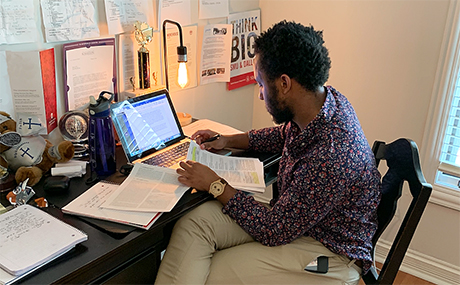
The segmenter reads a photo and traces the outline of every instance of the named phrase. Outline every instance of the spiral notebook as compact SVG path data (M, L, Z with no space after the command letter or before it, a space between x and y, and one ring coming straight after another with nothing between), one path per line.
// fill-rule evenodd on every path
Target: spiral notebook
M77 244L87 240L88 236L78 229L60 220L38 208L26 204L15 208L5 213L0 215L0 283L7 283L23 276L74 248Z

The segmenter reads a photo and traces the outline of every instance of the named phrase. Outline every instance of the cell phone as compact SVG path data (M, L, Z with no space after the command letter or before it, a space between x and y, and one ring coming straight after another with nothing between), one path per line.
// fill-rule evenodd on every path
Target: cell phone
M328 272L328 257L326 256L320 256L318 257L307 265L304 269L306 271L324 274Z

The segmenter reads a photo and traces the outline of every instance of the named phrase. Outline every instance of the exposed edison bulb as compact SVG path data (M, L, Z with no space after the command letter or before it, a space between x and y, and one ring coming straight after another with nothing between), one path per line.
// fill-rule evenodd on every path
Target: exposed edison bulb
M188 81L188 73L187 69L186 62L179 62L178 71L178 83L181 88L183 88L187 85Z

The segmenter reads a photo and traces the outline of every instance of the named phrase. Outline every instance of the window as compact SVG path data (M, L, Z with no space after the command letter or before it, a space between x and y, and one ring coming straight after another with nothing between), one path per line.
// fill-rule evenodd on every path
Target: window
M427 120L427 128L424 135L422 155L424 172L427 180L433 183L433 191L430 201L434 203L460 211L460 18L460 6L459 1L452 1L450 5L449 14L447 19L443 45L441 49L440 62L435 82L429 114Z

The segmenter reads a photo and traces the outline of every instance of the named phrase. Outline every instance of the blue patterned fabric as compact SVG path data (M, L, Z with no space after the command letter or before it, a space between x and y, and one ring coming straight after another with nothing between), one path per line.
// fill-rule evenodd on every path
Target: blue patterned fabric
M326 100L321 110L313 121L302 131L293 121L281 126L249 131L250 149L265 152L282 152L278 177L279 199L271 202L273 208L269 209L258 203L253 198L240 191L224 206L223 211L234 219L240 226L258 241L265 245L274 246L286 244L303 235L312 237L324 244L332 252L347 256L351 259L364 260L363 273L368 270L372 261L372 237L376 230L376 211L380 196L380 175L375 165L374 156L364 135L354 110L348 100L332 87L328 86Z

